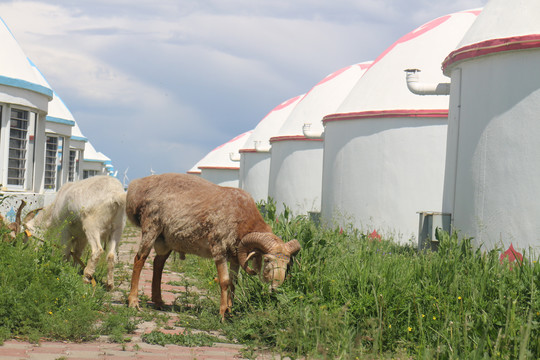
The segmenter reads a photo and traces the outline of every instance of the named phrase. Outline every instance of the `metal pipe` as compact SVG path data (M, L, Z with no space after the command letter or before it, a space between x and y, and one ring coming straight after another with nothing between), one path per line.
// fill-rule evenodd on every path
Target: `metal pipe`
M420 95L450 95L450 83L423 83L419 81L419 77L418 73L422 70L416 69L405 69L406 75L407 86L410 91L415 94Z
M320 131L315 131L311 130L311 123L305 123L303 126L303 134L306 138L315 139L319 139L323 138L324 132L324 130Z

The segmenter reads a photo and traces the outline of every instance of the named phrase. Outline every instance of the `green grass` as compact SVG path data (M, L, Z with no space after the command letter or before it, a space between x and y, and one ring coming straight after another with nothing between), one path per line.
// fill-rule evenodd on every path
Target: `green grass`
M440 251L419 253L410 246L399 245L384 239L379 241L357 231L318 227L304 217L292 217L287 213L277 216L273 204L266 207L266 219L273 227L275 232L286 240L296 238L302 243L302 249L291 266L288 278L276 293L271 293L258 278L241 273L232 314L224 324L210 318L218 318L218 287L210 282L216 272L211 261L190 257L177 265L190 276L199 279L195 286L209 286L214 296L211 304L200 306L202 313L193 308L185 315L204 325L207 330L211 324L230 338L253 347L264 347L280 354L327 358L399 357L456 359L483 358L540 358L540 301L538 295L540 267L536 259L526 259L522 265L500 263L498 250L484 251L472 247L470 239L459 239L457 235L440 234Z
M25 244L20 236L15 240L9 242L5 236L0 243L0 333L3 340L10 337L18 337L35 341L40 337L70 340L87 340L94 337L96 322L100 316L99 312L107 295L102 287L93 287L83 283L76 267L66 265L62 258L62 250L57 242L30 240Z
M14 241L9 237L7 228L0 228L0 343L9 338L14 338L36 342L43 339L78 341L89 341L101 335L109 335L112 341L124 342L125 336L135 330L137 325L145 315L144 311L140 313L123 306L112 306L110 296L104 289L103 280L106 275L106 265L103 261L98 267L95 276L97 280L96 287L82 281L82 269L63 259L63 246L58 238L58 229L47 232L43 241L33 238L26 242L20 234ZM120 272L119 277L125 276Z
M232 312L222 324L219 315L219 286L215 283L216 269L212 261L191 256L182 261L171 258L166 267L186 273L186 279L177 284L188 289L178 295L173 308L179 313L177 325L187 329L184 335L149 334L144 338L149 343L205 344L215 341L210 335L199 335L201 331L217 331L229 340L245 344L250 357L260 348L291 357L363 359L382 358L469 359L484 358L519 359L540 358L540 302L539 298L540 266L537 259L525 254L523 264L500 264L499 250L485 251L472 247L470 240L441 233L439 251L418 253L414 247L399 245L387 239L378 240L351 228L345 229L318 226L304 217L292 217L287 211L277 217L273 203L265 205L265 219L285 241L296 238L303 246L291 265L286 281L276 292L270 293L267 285L241 271ZM104 334L117 342L126 342L139 323L151 319L165 327L167 314L145 307L140 313L112 302L102 283L107 268L102 263L96 271L97 287L83 283L80 268L62 260L63 251L54 234L42 241L9 240L6 229L0 229L0 339L19 338L34 341L45 338L83 342ZM117 271L116 281L129 282L130 271Z

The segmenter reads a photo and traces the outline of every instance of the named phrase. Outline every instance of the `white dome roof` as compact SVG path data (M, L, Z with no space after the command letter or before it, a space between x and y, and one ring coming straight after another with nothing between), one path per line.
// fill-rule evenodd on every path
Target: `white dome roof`
M472 58L500 52L522 50L540 47L540 22L538 18L540 11L540 2L536 0L517 0L513 1L499 0L490 0L486 6L460 42L456 50L449 54L443 64L444 73L449 75L451 65L460 61Z
M259 142L259 146L266 148L270 146L269 140L271 137L276 135L281 127L300 100L306 95L303 94L287 100L278 105L263 118L255 128L243 147L239 152L243 152L255 149L255 144Z
M354 86L370 66L372 62L364 62L343 68L328 75L313 87L297 104L278 132L277 137L284 136L303 136L303 125L307 123L311 124L310 131L323 132L323 127L322 120L324 116L335 112Z
M89 161L104 162L112 160L106 156L102 153L97 151L89 141L88 140L85 144L84 157L84 161Z
M47 121L51 121L58 122L73 126L75 125L75 120L72 114L65 104L55 91L53 89L53 96L51 100L48 105L48 112L46 118ZM40 84L52 89L48 82L44 76L34 63L29 59L28 60L36 75L40 80Z
M374 62L357 83L348 96L339 107L336 114L326 117L325 120L332 119L336 120L346 118L345 114L352 115L356 112L380 112L410 110L448 109L448 96L419 96L412 93L408 90L405 79L404 69L421 69L421 82L436 83L449 81L441 72L440 65L448 53L457 45L476 18L479 10L470 10L456 13L440 17L429 22L402 37L383 52Z
M75 124L72 130L72 134L71 139L76 140L83 141L87 142L88 140L82 133L77 123L75 121Z
M490 0L486 5L474 23L467 32L459 44L459 48L472 44L488 40L527 35L533 34L540 35L540 23L539 19L540 13L540 2L537 0Z
M2 45L2 50L0 53L0 85L4 85L21 88L45 95L52 99L52 91L48 85L37 76L31 64L22 50L11 32L4 21L0 17L0 42Z
M230 154L232 153L237 154L239 150L244 146L246 141L253 131L251 130L237 136L226 143L223 144L214 149L198 162L196 166L200 169L208 168L215 169L239 169L239 162L230 159Z

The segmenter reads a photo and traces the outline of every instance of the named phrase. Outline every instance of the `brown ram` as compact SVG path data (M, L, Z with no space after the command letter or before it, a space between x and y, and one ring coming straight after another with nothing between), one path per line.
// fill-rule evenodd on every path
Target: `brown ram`
M265 223L249 193L239 189L219 186L196 176L180 174L163 174L150 176L132 181L128 188L126 207L127 216L133 223L142 228L142 238L138 252L135 257L131 285L131 290L128 298L129 306L139 308L138 286L141 270L153 246L156 252L153 267L152 292L152 300L157 307L164 305L161 295L161 278L164 265L172 250L179 252L182 255L186 253L213 259L216 265L221 292L220 307L220 314L223 320L225 312L232 306L235 279L240 265L251 275L256 274L262 265L262 280L271 283L272 289L280 285L284 280L287 267L291 257L301 249L298 240L292 240L286 243L272 233L271 227ZM254 270L247 265L251 257L254 261ZM227 260L231 265L231 275L228 270Z

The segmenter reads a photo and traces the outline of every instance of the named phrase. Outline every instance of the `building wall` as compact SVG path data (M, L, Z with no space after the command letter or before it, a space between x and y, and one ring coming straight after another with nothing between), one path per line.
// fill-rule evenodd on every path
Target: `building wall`
M328 223L351 224L360 229L371 231L375 228L378 232L391 236L396 240L406 242L411 238L416 239L419 225L418 211L441 211L444 171L444 160L446 148L446 118L411 118L374 118L326 122L325 136L322 207L322 218Z
M283 212L285 203L295 215L307 214L309 212L320 212L321 196L323 145L322 141L304 140L289 140L287 141L275 141L272 144L268 194L276 203L277 212Z
M249 192L256 202L261 201L266 201L268 197L269 177L270 170L271 154L268 152L246 152L241 153L240 178L240 188Z
M465 235L474 237L476 243L490 249L500 246L506 249L512 242L515 248L540 250L540 202L535 200L536 194L540 193L540 169L537 165L540 161L540 148L537 143L540 136L540 124L537 117L540 112L540 72L536 70L540 60L540 49L523 51L506 52L471 59L460 63L451 73L452 85L445 188L444 209L453 214L454 226Z

